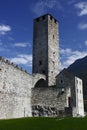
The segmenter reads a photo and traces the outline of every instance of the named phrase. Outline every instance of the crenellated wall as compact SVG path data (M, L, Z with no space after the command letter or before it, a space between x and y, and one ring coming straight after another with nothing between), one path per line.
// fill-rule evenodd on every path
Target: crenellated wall
M0 57L0 118L14 118L27 116L31 116L31 94L32 80L32 76L27 73L20 68L12 64L8 61Z
M21 117L32 116L31 99L31 88L34 88L35 84L41 79L45 80L46 77L44 75L38 74L34 75L36 74L31 75L20 67L11 63L7 60L2 57L0 57L0 118L17 118Z

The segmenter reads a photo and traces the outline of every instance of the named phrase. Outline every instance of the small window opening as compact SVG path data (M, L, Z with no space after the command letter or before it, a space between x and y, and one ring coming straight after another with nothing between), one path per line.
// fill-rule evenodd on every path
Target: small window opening
M71 107L71 97L68 97L68 106Z
M43 20L45 19L45 16L42 16Z
M57 22L56 18L55 20L54 20L56 24Z
M0 67L0 72L2 70Z
M55 63L53 60L53 65Z
M52 53L55 54L55 52Z
M78 80L76 80L76 81L78 85Z
M53 34L53 40L55 38Z
M53 73L53 71L50 72Z
M42 70L42 73L45 74L45 70Z
M39 61L39 66L42 65L42 61Z
M63 80L61 80L61 83L63 83Z
M52 16L50 16L50 20L52 20Z
M62 88L62 92L64 92L64 88Z
M39 22L39 18L35 19L38 21L36 22Z

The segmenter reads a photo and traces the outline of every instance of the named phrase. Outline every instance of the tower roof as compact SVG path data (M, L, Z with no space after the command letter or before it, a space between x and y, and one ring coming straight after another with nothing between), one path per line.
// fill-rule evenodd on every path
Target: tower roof
M48 13L43 15L42 15L34 19L34 21L39 21L46 18L46 17L50 16L51 21L53 19L54 19L56 23L57 22L59 21L53 17L50 13Z

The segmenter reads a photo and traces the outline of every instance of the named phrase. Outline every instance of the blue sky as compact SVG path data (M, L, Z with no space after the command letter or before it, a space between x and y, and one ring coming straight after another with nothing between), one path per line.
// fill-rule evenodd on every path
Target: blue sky
M8 59L12 62L21 66L25 69L30 73L32 72L32 57L33 27L33 19L41 15L48 13L52 14L58 21L59 23L59 28L60 48L60 52L61 70L62 68L67 67L76 60L76 59L81 58L87 55L87 0L0 0L0 56L2 56L7 59Z

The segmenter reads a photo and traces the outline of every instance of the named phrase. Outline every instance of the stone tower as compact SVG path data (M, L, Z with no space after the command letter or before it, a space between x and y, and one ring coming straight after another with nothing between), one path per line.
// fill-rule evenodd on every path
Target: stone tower
M34 27L33 44L33 73L37 73L46 75L47 82L48 86L52 86L55 85L55 77L59 72L59 39L58 26L58 22L55 18L54 19L52 15L48 14L44 15L35 19L34 20Z

